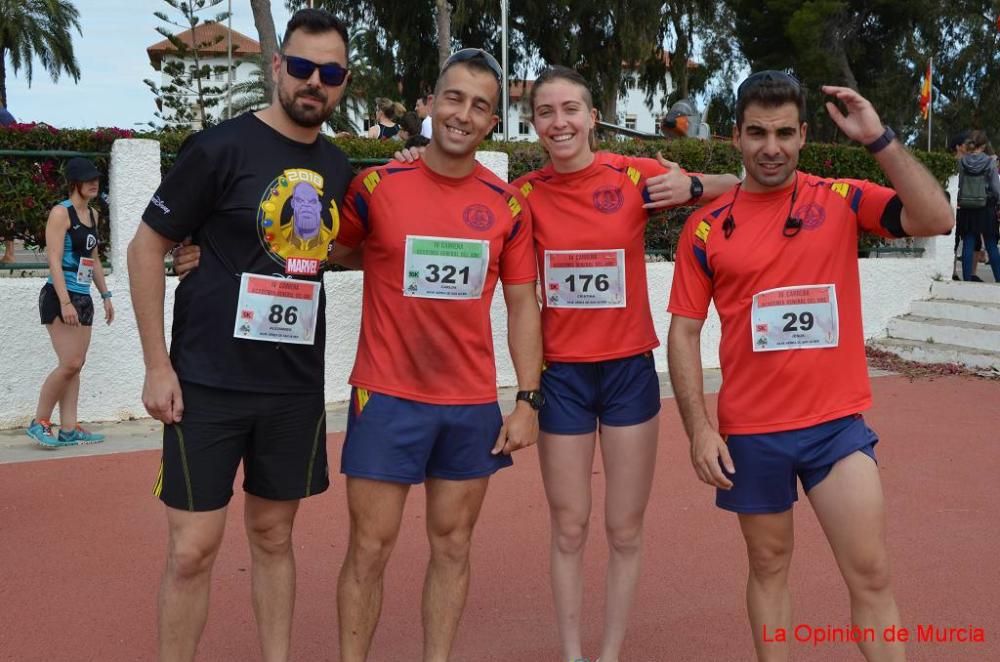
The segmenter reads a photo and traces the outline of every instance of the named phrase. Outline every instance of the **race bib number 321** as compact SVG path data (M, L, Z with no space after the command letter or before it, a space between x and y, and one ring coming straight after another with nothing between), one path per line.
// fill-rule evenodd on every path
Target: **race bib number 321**
M406 239L403 281L404 285L403 296L442 299L477 299L481 297L488 271L490 245L488 241L409 235Z
M818 349L836 347L839 343L839 319L835 284L819 284L777 288L760 292L753 297L751 316L751 328L754 352L804 349Z

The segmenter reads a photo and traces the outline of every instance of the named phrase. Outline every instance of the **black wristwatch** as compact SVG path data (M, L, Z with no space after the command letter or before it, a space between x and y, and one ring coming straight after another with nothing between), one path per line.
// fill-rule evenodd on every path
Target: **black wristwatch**
M881 136L872 142L865 145L866 150L873 154L875 154L881 151L886 147L896 138L896 134L891 127L885 125L885 130Z
M516 395L516 401L525 401L536 411L540 410L545 403L545 398L540 390L532 390L528 391L518 391Z
M689 176L691 181L690 188L690 200L698 200L703 195L704 191L702 183L698 177L693 176Z

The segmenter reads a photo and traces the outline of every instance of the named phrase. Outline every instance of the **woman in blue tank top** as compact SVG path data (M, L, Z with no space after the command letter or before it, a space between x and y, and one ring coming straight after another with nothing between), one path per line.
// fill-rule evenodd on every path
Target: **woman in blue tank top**
M80 374L90 342L94 308L90 293L91 284L95 282L102 297L106 324L113 322L114 312L98 253L97 215L88 205L99 193L99 171L88 159L74 158L67 162L65 170L70 192L68 199L52 208L49 214L46 227L46 242L50 276L39 295L40 322L47 327L59 364L48 376L43 385L34 419L26 432L41 445L49 448L104 441L103 435L86 431L78 424L77 407L80 384ZM60 430L57 437L53 435L51 417L57 403L60 411Z

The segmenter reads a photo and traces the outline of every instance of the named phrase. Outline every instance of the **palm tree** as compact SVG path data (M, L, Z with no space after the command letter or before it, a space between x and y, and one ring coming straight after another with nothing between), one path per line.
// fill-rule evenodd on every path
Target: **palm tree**
M0 0L0 105L7 105L6 84L6 70L8 57L15 76L23 67L29 87L33 77L33 62L36 57L55 82L64 71L78 83L80 75L79 65L74 53L71 32L73 28L82 36L79 20L79 12L69 0Z

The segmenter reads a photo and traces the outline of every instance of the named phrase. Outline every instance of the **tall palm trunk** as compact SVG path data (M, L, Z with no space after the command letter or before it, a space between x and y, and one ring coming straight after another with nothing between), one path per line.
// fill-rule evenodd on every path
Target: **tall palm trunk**
M3 48L0 48L0 106L7 107L6 90L6 65L7 49Z
M269 104L272 98L273 84L271 70L271 64L274 55L278 50L276 31L271 10L270 0L250 0L252 10L262 53L262 77L265 89L265 97Z
M451 8L448 0L436 0L437 14L436 18L439 62L439 68L443 68L445 62L449 56L451 47L450 43L451 39Z

